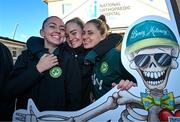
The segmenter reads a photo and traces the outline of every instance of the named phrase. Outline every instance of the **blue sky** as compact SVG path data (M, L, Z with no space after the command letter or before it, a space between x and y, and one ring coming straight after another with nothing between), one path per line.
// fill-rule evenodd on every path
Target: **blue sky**
M31 36L40 36L39 33L43 20L48 16L48 8L47 4L44 3L43 0L0 0L0 36L7 37L12 39L14 35L14 37L14 39L19 41L26 42L27 39ZM16 30L15 36L14 34L15 30Z

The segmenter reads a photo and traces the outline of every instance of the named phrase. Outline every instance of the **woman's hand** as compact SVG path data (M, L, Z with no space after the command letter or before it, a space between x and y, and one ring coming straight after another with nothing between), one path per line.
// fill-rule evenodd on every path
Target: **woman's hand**
M36 66L37 70L41 73L53 67L53 66L58 65L58 61L57 56L54 56L54 54L44 54L40 59L37 65Z
M137 84L131 81L127 80L122 80L118 83L120 84L113 83L115 82L112 83L112 87L116 87L114 86L118 85L117 88L123 90L129 90L133 85L133 87L137 86Z

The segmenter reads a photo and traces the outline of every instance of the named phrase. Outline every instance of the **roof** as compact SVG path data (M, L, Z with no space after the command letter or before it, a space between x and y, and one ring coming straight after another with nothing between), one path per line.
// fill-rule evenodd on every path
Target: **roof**
M4 37L0 36L0 40L1 39L8 41L9 41L17 43L25 44L27 43L16 40L6 37Z

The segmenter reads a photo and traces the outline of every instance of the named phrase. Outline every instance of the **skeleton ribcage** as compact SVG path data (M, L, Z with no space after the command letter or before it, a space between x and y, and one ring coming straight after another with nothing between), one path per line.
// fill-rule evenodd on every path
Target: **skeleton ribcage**
M147 115L144 115L140 114L133 109L140 109L144 110L143 107L138 104L130 103L132 104L126 104L126 109L122 111L121 116L119 120L119 122L132 122L136 120L137 121L147 121ZM134 120L131 120L131 116L133 119Z

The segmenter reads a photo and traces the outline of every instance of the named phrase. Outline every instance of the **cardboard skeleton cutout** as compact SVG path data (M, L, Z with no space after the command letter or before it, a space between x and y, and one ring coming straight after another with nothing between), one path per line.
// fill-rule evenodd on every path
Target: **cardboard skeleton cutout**
M127 69L135 75L138 82L138 87L130 89L129 91L122 91L117 89L116 87L114 88L101 98L85 108L81 110L73 112L57 111L46 111L40 112L36 107L33 101L30 99L28 103L27 109L21 109L15 111L13 117L13 121L28 121L32 122L39 121L37 122L46 121L65 121L69 122L100 121L123 121L127 122L134 121L168 121L168 116L170 116L169 120L175 117L180 117L180 95L176 86L179 85L179 78L178 73L174 73L173 77L174 78L170 77L175 69L179 69L178 65L179 61L179 46L178 42L180 38L177 35L172 28L170 28L169 20L159 17L153 17L149 16L141 19L136 22L129 29L126 33L123 41L122 58L123 63ZM170 87L176 87L176 91L171 90ZM173 81L170 79L175 79Z
M173 92L168 93L166 87L171 70L177 68L178 66L177 58L179 53L179 46L177 40L175 36L168 26L160 22L153 20L146 20L134 26L130 31L127 38L126 47L126 54L130 63L130 67L138 72L141 77L146 88L146 92L140 94L141 98L136 97L136 100L133 95L129 97L139 102L134 102L143 107L144 109L148 111L148 116L142 116L136 119L138 120L142 118L147 121L156 121L165 120L159 115L162 115L164 110L169 111L179 109L179 107L174 107L180 104L180 96L174 98ZM124 96L120 92L120 96L122 97ZM136 116L131 115L134 117Z
M150 18L146 19L140 22L131 28L127 35L127 38L123 44L124 48L124 54L127 58L129 62L129 67L133 70L138 72L145 86L145 93L143 93L141 88L139 96L129 91L122 91L115 88L98 100L91 105L79 111L73 112L57 112L51 111L39 112L31 99L30 101L27 110L17 110L14 114L14 121L53 121L64 121L71 122L75 121L79 122L90 121L96 121L99 116L102 116L109 111L119 111L119 115L115 116L119 119L116 121L167 121L169 115L174 116L180 117L180 95L174 96L173 92L169 92L166 87L169 81L168 79L171 73L171 70L178 68L178 64L177 59L179 55L179 46L176 37L171 29L165 24L159 21ZM121 108L122 105L125 108ZM136 110L140 110L139 112Z

